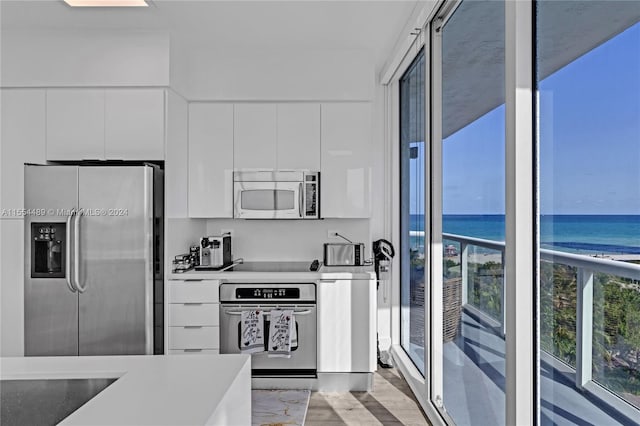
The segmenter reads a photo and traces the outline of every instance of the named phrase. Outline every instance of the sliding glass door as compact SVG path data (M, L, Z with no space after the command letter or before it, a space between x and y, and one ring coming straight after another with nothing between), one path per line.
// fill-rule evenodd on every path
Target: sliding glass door
M537 80L539 101L540 243L539 247L540 347L540 417L542 425L575 423L616 425L640 423L640 254L640 2L630 2L573 2L539 1L537 5ZM557 40L562 40L565 46L559 49Z
M425 355L425 203L425 52L421 51L400 79L400 180L401 270L401 345L424 377Z
M441 243L442 267L442 308L442 321L431 324L434 329L442 326L442 341L433 344L436 348L432 370L442 371L441 380L433 390L432 399L457 425L505 425L505 300L504 295L505 211L505 6L503 2L466 0L452 6L435 25L432 32L434 56L434 94L439 93L433 108L442 112L433 141L440 149L442 231L434 240Z

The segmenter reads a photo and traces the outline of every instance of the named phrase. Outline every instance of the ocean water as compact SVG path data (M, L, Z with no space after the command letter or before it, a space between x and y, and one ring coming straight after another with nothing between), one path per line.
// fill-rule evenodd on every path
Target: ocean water
M540 243L543 248L551 248L557 250L578 253L609 253L640 254L640 215L542 215L540 219ZM443 231L447 233L456 234L491 240L504 241L505 237L505 224L504 215L443 215ZM411 215L410 220L411 230L424 230L424 215ZM412 237L412 245L424 245L423 239L419 237Z

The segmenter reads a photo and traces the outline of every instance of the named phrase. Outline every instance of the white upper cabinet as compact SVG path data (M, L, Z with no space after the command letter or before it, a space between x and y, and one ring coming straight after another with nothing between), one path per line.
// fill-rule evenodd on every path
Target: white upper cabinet
M370 157L371 121L371 108L369 103L323 103L321 108L321 215L325 218L370 218L370 197L371 175Z
M164 160L165 114L164 89L48 89L47 94L47 160L83 160L87 159L102 160Z
M311 103L284 103L277 106L277 168L282 170L293 169L306 169L314 171L320 171L320 105Z
M277 136L276 123L277 111L276 104L258 104L236 104L233 119L234 136L233 141L234 161L233 165L236 170L245 169L258 169L269 170L277 168Z
M115 89L105 91L105 158L110 159L137 160L164 160L164 135L165 111L164 90L148 89Z
M225 218L233 218L233 176L234 154L234 104L223 104L191 103L189 107L189 148L188 167L189 171L188 188L188 217Z
M104 159L105 155L104 144L104 118L105 114L104 89L49 89L46 94L46 128L47 160L65 160Z
M44 164L46 151L45 140L45 89L0 89L0 98L1 123L0 148L0 209L19 209L24 208L24 162Z

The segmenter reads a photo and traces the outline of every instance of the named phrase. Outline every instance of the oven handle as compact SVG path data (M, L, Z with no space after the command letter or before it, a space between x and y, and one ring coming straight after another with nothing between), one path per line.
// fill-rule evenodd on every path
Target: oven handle
M293 313L297 316L302 316L307 315L312 313L312 310L296 311L294 309ZM224 311L225 314L231 315L238 316L242 314L242 311ZM265 311L263 315L269 315L270 309L269 311Z

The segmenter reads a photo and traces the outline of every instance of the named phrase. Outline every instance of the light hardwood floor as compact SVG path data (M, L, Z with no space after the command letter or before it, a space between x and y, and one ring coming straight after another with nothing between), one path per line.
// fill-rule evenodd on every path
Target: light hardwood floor
M312 392L304 426L371 425L430 425L406 382L397 369L379 369L374 375L374 388L372 392L327 393L319 392Z

